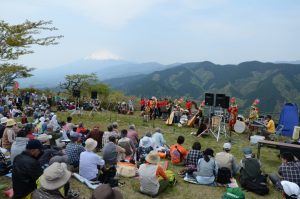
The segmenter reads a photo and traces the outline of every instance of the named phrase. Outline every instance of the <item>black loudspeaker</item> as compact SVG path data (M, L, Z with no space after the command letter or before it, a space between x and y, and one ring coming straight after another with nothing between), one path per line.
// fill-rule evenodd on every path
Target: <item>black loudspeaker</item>
M214 106L214 94L212 93L205 93L205 105L208 106Z
M216 101L215 106L218 107L223 107L225 103L225 96L226 98L225 94L216 94Z
M91 98L93 99L97 99L97 91L92 91L91 94Z
M73 93L73 97L78 98L80 98L80 90L74 90Z
M229 96L225 96L224 104L223 104L222 108L227 109L229 108L230 101L230 97Z

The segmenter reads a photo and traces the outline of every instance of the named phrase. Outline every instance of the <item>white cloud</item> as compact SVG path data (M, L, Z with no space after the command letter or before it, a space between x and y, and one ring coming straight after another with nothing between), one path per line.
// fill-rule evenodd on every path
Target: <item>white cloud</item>
M104 25L115 27L119 27L127 24L131 20L146 13L152 7L157 4L158 0L83 0L54 0L49 4L54 4L60 6L70 9L78 14L85 16L95 21Z
M116 55L109 51L105 50L99 50L101 51L97 51L91 54L90 56L86 57L86 59L102 60L117 60L122 59L117 55Z

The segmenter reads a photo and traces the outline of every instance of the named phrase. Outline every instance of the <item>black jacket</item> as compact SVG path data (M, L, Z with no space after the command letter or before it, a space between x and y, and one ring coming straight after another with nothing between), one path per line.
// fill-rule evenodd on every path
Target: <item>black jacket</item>
M13 163L12 178L14 194L14 199L19 199L27 195L33 191L37 188L36 181L41 175L42 175L43 171L38 160L37 160L25 151L22 152L22 153L16 156Z

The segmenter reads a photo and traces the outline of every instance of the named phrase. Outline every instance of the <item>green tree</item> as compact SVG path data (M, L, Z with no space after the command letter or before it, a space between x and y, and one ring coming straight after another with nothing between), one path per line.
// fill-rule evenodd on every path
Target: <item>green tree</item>
M23 23L15 25L11 25L3 21L0 21L0 68L1 72L0 75L0 79L1 91L9 86L13 85L14 81L19 78L26 78L32 76L31 72L35 69L29 68L23 65L10 62L17 60L20 56L33 53L35 52L30 48L35 45L45 46L58 44L58 40L63 36L56 36L36 37L46 31L53 31L58 29L52 26L52 21L42 21L32 22L27 20Z
M90 85L88 91L89 89L89 93L91 93L93 91L97 92L101 99L107 99L107 98L109 95L111 91L108 85L107 85L103 83L98 83Z
M92 74L80 74L66 75L65 80L64 82L60 83L59 87L65 90L70 94L74 92L72 91L78 90L87 89L89 86L97 81L97 77L95 73L90 73Z

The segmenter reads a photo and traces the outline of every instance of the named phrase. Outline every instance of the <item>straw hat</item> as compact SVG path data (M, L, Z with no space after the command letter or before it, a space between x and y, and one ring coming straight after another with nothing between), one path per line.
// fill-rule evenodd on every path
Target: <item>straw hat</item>
M155 151L151 151L146 157L146 161L149 163L153 164L157 164L160 160L160 158L157 152Z
M16 123L14 119L8 119L7 122L6 126L14 126Z
M97 141L91 138L88 138L85 143L85 149L88 151L92 151L96 148L98 143L97 142Z
M45 169L43 174L40 178L41 186L47 190L55 190L61 187L66 184L69 180L71 176L71 172L67 170L67 166L65 163L61 163L55 162L54 163Z

